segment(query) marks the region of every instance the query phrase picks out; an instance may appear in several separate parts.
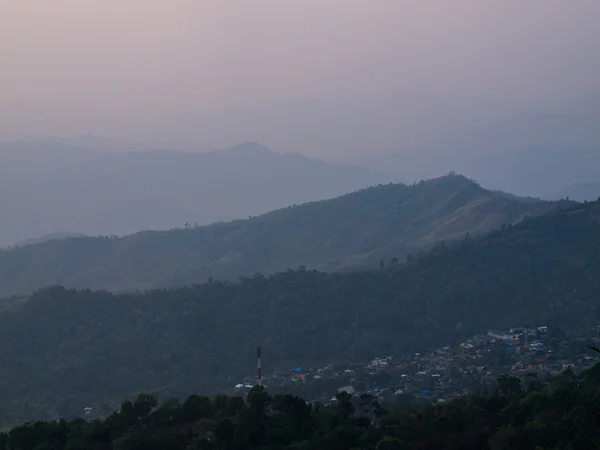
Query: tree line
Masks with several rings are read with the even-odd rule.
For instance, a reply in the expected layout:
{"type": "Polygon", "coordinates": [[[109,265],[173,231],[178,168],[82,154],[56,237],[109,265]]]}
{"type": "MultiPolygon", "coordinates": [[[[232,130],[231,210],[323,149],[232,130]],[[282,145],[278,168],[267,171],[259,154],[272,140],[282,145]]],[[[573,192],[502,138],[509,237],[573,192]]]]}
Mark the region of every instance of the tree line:
{"type": "Polygon", "coordinates": [[[449,450],[477,449],[504,450],[523,449],[546,450],[600,449],[600,369],[597,365],[579,375],[567,371],[546,383],[507,376],[499,378],[495,391],[459,398],[447,404],[429,404],[416,408],[405,401],[382,406],[370,393],[357,397],[339,392],[330,404],[307,403],[304,399],[290,395],[270,395],[263,387],[255,386],[246,397],[218,395],[212,398],[192,394],[182,402],[173,398],[159,404],[155,397],[142,393],[132,401],[124,401],[118,410],[104,418],[29,422],[0,434],[0,450],[77,450],[81,449],[116,450],[229,450],[246,449],[279,450],[436,450],[442,448],[449,450]]]}

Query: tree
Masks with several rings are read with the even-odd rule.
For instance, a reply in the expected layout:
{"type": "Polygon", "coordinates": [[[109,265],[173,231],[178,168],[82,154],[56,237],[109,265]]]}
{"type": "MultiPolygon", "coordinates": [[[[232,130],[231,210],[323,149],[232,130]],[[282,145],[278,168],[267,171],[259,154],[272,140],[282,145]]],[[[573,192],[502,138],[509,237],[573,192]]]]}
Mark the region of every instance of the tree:
{"type": "Polygon", "coordinates": [[[510,397],[519,396],[523,391],[520,379],[516,377],[506,375],[502,375],[498,380],[498,387],[500,392],[505,395],[510,397]]]}
{"type": "Polygon", "coordinates": [[[270,406],[271,398],[268,394],[263,386],[257,385],[251,389],[247,396],[247,402],[248,408],[257,414],[263,416],[267,414],[268,408],[270,406]]]}
{"type": "Polygon", "coordinates": [[[210,398],[195,395],[191,395],[186,399],[181,408],[181,416],[183,420],[188,421],[192,421],[197,420],[201,418],[208,417],[212,415],[214,410],[211,403],[210,398]]]}
{"type": "Polygon", "coordinates": [[[219,422],[215,428],[214,433],[213,432],[214,437],[217,442],[229,442],[233,440],[235,431],[235,426],[231,420],[225,418],[219,422]]]}
{"type": "Polygon", "coordinates": [[[392,438],[388,437],[378,442],[376,446],[376,450],[405,450],[408,448],[404,442],[396,438],[392,438]]]}
{"type": "Polygon", "coordinates": [[[242,410],[237,424],[240,435],[244,437],[244,441],[249,442],[251,446],[257,447],[266,436],[268,419],[272,400],[265,390],[263,386],[256,386],[247,394],[247,408],[242,410]]]}
{"type": "Polygon", "coordinates": [[[179,420],[181,415],[181,407],[180,403],[178,399],[170,399],[166,401],[159,407],[150,414],[150,422],[156,426],[165,425],[173,423],[179,420]]]}
{"type": "Polygon", "coordinates": [[[384,413],[384,410],[374,396],[365,393],[360,396],[360,402],[361,412],[368,417],[370,424],[375,425],[379,425],[380,420],[384,413]]]}
{"type": "Polygon", "coordinates": [[[350,418],[354,413],[354,407],[352,404],[352,396],[348,393],[344,391],[337,393],[335,397],[336,399],[335,405],[339,415],[346,420],[350,418]]]}
{"type": "Polygon", "coordinates": [[[158,403],[157,399],[153,395],[141,393],[135,400],[133,404],[133,408],[132,412],[134,416],[138,419],[142,420],[147,418],[158,403]]]}

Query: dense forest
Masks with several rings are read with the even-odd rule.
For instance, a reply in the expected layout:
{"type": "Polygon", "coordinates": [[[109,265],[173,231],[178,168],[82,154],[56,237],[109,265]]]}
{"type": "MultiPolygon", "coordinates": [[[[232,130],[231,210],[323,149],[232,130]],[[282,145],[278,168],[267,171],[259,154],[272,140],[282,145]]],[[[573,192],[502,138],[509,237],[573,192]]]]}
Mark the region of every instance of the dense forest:
{"type": "Polygon", "coordinates": [[[498,379],[497,389],[457,399],[446,404],[415,407],[407,397],[390,405],[381,405],[368,393],[358,397],[342,392],[328,405],[309,403],[300,398],[289,395],[271,395],[260,386],[253,388],[246,398],[221,396],[211,398],[193,395],[182,402],[174,399],[158,404],[157,398],[143,393],[132,401],[125,401],[118,410],[105,418],[87,421],[82,419],[26,423],[0,435],[0,450],[81,450],[85,449],[110,450],[179,450],[235,450],[240,449],[289,450],[425,450],[429,449],[464,450],[512,450],[516,449],[555,450],[600,449],[600,371],[597,365],[577,376],[568,370],[545,384],[534,378],[523,381],[518,378],[505,376],[498,379]]]}
{"type": "Polygon", "coordinates": [[[401,258],[427,248],[439,241],[461,239],[468,234],[473,237],[499,228],[504,224],[515,224],[528,215],[540,214],[556,208],[556,203],[538,201],[485,190],[473,182],[459,175],[451,175],[410,186],[393,184],[369,188],[333,199],[291,207],[249,219],[198,227],[191,224],[182,229],[160,232],[144,232],[120,238],[90,237],[54,240],[0,252],[0,296],[27,294],[38,288],[59,284],[75,288],[106,289],[113,291],[123,291],[181,285],[206,281],[211,277],[218,279],[236,279],[239,275],[266,274],[304,265],[309,268],[327,271],[377,267],[380,258],[401,258]]]}
{"type": "Polygon", "coordinates": [[[254,375],[256,345],[264,347],[264,366],[271,369],[334,361],[363,360],[374,356],[426,350],[453,343],[478,331],[522,325],[545,325],[568,334],[600,322],[600,203],[595,202],[529,219],[480,239],[465,238],[453,244],[440,244],[426,254],[410,256],[405,264],[385,259],[382,270],[327,274],[302,268],[268,276],[258,274],[232,282],[213,280],[202,284],[127,294],[50,287],[27,297],[14,297],[0,302],[0,377],[1,418],[5,423],[40,418],[57,418],[89,406],[97,408],[144,390],[162,396],[184,396],[194,392],[208,395],[231,386],[242,377],[254,375]]]}

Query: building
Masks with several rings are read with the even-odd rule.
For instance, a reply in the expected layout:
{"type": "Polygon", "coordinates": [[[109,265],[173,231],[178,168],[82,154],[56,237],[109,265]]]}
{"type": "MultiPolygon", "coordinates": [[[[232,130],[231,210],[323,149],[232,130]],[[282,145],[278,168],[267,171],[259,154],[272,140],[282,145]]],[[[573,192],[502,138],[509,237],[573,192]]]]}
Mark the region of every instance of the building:
{"type": "Polygon", "coordinates": [[[486,334],[490,337],[497,340],[507,340],[509,339],[509,335],[505,332],[501,331],[491,330],[486,334]]]}

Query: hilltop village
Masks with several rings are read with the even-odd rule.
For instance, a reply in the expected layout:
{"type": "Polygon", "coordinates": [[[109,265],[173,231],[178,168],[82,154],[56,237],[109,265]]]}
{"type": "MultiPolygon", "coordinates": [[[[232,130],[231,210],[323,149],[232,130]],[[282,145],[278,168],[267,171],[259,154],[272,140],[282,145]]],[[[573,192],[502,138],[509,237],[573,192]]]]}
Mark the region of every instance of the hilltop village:
{"type": "MultiPolygon", "coordinates": [[[[429,402],[444,403],[466,394],[478,392],[488,392],[496,387],[499,378],[509,376],[520,378],[523,384],[539,383],[566,370],[579,372],[595,364],[598,356],[588,347],[600,344],[599,332],[600,326],[593,327],[585,337],[563,337],[544,326],[534,328],[521,327],[504,330],[491,330],[484,334],[475,335],[454,346],[445,346],[431,352],[416,353],[399,357],[389,356],[376,358],[363,364],[343,363],[333,364],[318,368],[308,368],[300,367],[268,374],[263,378],[263,384],[272,392],[291,392],[324,404],[335,401],[335,393],[342,392],[357,396],[367,393],[383,403],[403,402],[416,403],[429,402]]],[[[257,380],[248,378],[234,387],[238,393],[244,393],[253,387],[257,380]]]]}

